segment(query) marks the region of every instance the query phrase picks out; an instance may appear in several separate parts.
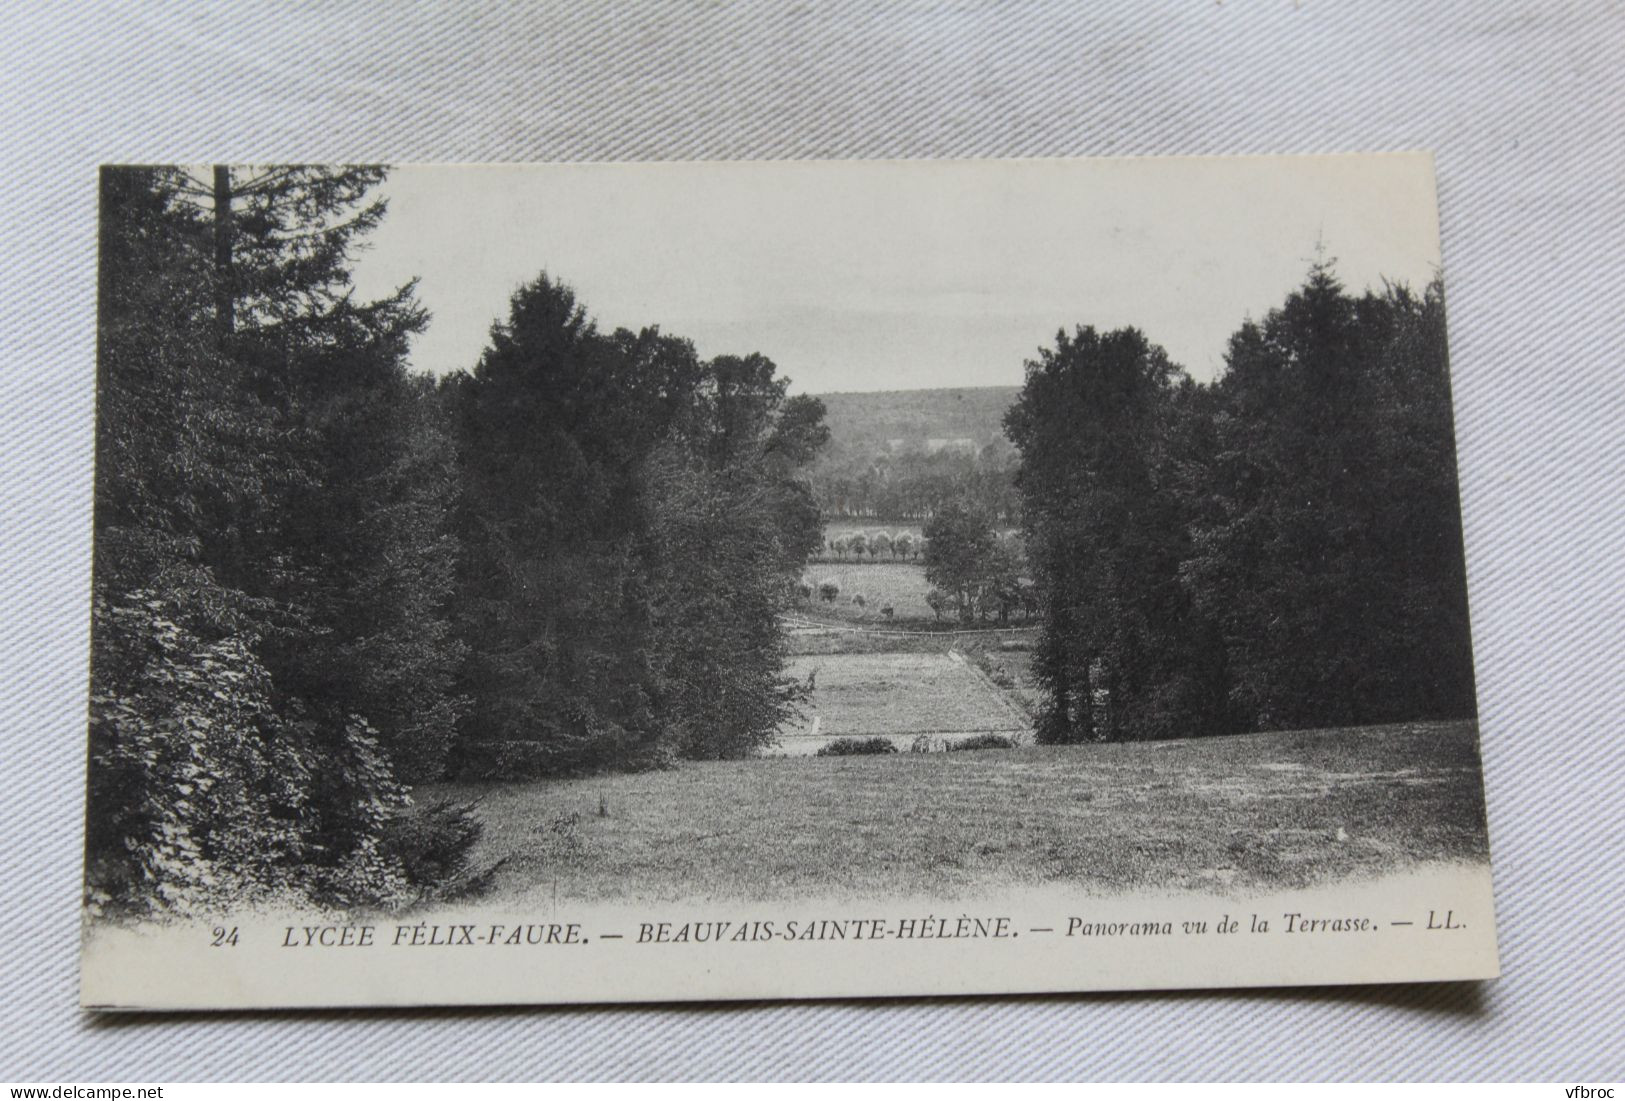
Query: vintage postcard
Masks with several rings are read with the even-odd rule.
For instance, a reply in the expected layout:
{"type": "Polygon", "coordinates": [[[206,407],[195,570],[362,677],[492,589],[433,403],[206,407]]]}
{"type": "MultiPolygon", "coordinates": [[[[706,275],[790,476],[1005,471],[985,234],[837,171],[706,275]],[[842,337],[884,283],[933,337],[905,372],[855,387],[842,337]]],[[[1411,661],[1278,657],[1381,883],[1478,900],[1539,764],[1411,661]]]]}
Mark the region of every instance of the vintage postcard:
{"type": "Polygon", "coordinates": [[[407,166],[325,165],[112,166],[101,172],[92,672],[81,1003],[95,1009],[370,1006],[967,994],[1482,979],[1498,974],[1432,163],[1426,154],[1172,159],[407,166]]]}

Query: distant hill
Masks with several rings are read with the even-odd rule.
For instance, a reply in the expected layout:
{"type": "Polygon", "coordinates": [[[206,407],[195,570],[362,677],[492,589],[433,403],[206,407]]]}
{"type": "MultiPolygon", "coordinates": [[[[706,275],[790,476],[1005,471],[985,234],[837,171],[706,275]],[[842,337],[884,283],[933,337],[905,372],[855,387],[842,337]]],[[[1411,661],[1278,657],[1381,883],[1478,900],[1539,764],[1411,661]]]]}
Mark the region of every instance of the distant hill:
{"type": "Polygon", "coordinates": [[[839,462],[860,456],[866,458],[903,451],[978,451],[1004,438],[1002,418],[1019,393],[1019,386],[831,393],[816,395],[825,403],[831,438],[825,461],[839,462]]]}

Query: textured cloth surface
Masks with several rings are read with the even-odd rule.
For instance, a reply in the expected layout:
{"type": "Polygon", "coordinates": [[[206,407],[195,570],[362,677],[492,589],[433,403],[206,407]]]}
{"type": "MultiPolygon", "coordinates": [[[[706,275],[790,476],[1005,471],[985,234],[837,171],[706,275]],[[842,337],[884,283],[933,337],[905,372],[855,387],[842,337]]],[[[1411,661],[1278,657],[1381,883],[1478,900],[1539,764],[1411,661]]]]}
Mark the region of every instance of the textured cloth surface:
{"type": "Polygon", "coordinates": [[[1622,932],[1625,583],[1621,583],[1625,208],[1625,10],[1616,3],[880,3],[442,4],[20,5],[9,7],[0,93],[5,150],[0,499],[0,683],[5,991],[0,1076],[54,1081],[243,1078],[1537,1078],[1579,1081],[1625,1077],[1622,932]],[[95,165],[104,161],[321,160],[425,161],[1055,155],[1344,151],[1428,147],[1437,155],[1474,631],[1505,978],[1493,984],[1362,989],[722,1006],[95,1018],[76,1009],[94,373],[95,165]]]}

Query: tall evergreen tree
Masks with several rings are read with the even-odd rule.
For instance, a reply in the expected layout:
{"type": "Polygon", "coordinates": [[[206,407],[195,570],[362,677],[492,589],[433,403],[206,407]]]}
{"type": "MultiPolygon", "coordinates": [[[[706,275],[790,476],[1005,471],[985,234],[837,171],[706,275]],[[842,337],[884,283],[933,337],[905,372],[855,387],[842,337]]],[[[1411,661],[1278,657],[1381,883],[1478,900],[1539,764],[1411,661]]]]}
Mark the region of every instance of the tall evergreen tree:
{"type": "Polygon", "coordinates": [[[509,319],[493,327],[490,345],[472,374],[453,377],[447,384],[458,423],[464,491],[462,526],[468,549],[460,583],[460,632],[469,650],[460,681],[472,704],[466,739],[482,756],[464,764],[477,770],[551,772],[636,763],[651,754],[657,733],[652,713],[635,545],[639,504],[634,473],[654,442],[648,424],[662,415],[656,387],[635,385],[652,367],[598,332],[569,289],[543,276],[514,294],[509,319]]]}
{"type": "Polygon", "coordinates": [[[603,767],[642,767],[678,756],[738,756],[771,737],[787,697],[778,675],[783,656],[775,614],[788,599],[791,578],[821,535],[820,517],[797,473],[826,438],[817,403],[789,398],[772,362],[758,355],[699,361],[691,344],[651,329],[601,334],[568,288],[544,276],[518,291],[474,372],[445,383],[457,419],[465,493],[462,524],[468,546],[458,601],[468,653],[460,685],[474,703],[465,730],[464,767],[477,774],[556,773],[603,767]]]}
{"type": "Polygon", "coordinates": [[[220,340],[279,427],[281,482],[263,501],[266,514],[251,536],[223,549],[222,568],[246,587],[274,599],[281,614],[262,647],[280,688],[332,724],[358,713],[376,728],[402,780],[432,779],[443,771],[461,704],[449,687],[460,653],[445,612],[455,568],[455,545],[447,530],[457,487],[449,429],[425,385],[407,376],[408,340],[428,322],[410,283],[376,303],[355,301],[348,263],[358,243],[385,216],[385,203],[369,195],[385,174],[379,167],[282,167],[250,171],[215,168],[210,193],[220,340]]]}
{"type": "Polygon", "coordinates": [[[1079,331],[1029,365],[1027,383],[1006,424],[1024,459],[1018,481],[1045,621],[1036,663],[1049,700],[1040,732],[1047,739],[1166,737],[1248,729],[1369,723],[1471,714],[1472,681],[1441,294],[1437,283],[1419,297],[1397,286],[1355,297],[1343,290],[1328,264],[1318,263],[1281,308],[1241,327],[1231,339],[1225,374],[1210,388],[1185,381],[1138,333],[1079,331]]]}
{"type": "Polygon", "coordinates": [[[298,822],[299,778],[312,762],[285,732],[271,702],[269,676],[253,651],[266,603],[222,582],[210,566],[209,547],[262,492],[273,472],[265,448],[273,441],[255,397],[243,388],[218,344],[208,225],[180,199],[174,174],[161,169],[104,169],[101,180],[96,509],[86,848],[87,897],[93,911],[187,908],[215,899],[292,886],[309,840],[298,822]]]}
{"type": "Polygon", "coordinates": [[[1234,705],[1261,727],[1338,724],[1462,714],[1471,707],[1471,678],[1442,309],[1437,286],[1421,300],[1399,288],[1356,298],[1346,293],[1327,264],[1320,263],[1281,308],[1239,330],[1230,344],[1226,373],[1218,383],[1212,493],[1219,510],[1201,525],[1189,575],[1195,591],[1222,624],[1232,665],[1234,705]]]}
{"type": "Polygon", "coordinates": [[[1175,444],[1182,410],[1190,401],[1190,384],[1162,351],[1133,328],[1104,333],[1082,327],[1070,336],[1064,332],[1028,366],[1026,387],[1006,418],[1007,433],[1023,454],[1019,480],[1029,553],[1045,620],[1035,664],[1048,699],[1039,735],[1050,742],[1167,737],[1193,733],[1198,720],[1209,724],[1205,732],[1220,732],[1225,720],[1213,712],[1210,659],[1199,655],[1205,632],[1179,582],[1187,535],[1175,444]]]}

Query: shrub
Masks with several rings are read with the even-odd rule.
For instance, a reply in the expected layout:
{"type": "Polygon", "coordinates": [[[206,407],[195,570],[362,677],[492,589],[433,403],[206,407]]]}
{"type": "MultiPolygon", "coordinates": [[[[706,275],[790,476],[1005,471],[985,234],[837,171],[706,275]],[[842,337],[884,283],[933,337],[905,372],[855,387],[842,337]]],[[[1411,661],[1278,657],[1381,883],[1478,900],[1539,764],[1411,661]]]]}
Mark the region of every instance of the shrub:
{"type": "Polygon", "coordinates": [[[860,608],[865,607],[866,601],[864,594],[858,593],[853,596],[852,601],[854,605],[860,608]]]}
{"type": "Polygon", "coordinates": [[[927,733],[923,733],[916,736],[910,744],[910,753],[929,753],[942,751],[946,748],[944,740],[939,736],[927,733]]]}
{"type": "Polygon", "coordinates": [[[797,594],[799,599],[804,602],[810,602],[812,598],[814,590],[812,585],[806,581],[802,581],[797,586],[797,594]]]}
{"type": "Polygon", "coordinates": [[[970,751],[990,749],[1010,749],[1015,747],[1015,743],[1011,738],[997,734],[989,733],[974,736],[950,743],[946,747],[948,751],[970,751]]]}
{"type": "Polygon", "coordinates": [[[894,617],[894,607],[890,605],[885,605],[880,609],[882,616],[889,620],[894,617]]]}
{"type": "Polygon", "coordinates": [[[425,898],[442,899],[466,898],[483,892],[500,864],[482,870],[473,862],[473,852],[485,828],[475,805],[442,799],[428,804],[414,804],[388,818],[384,825],[379,846],[386,857],[397,861],[408,883],[425,898]]]}
{"type": "Polygon", "coordinates": [[[820,582],[818,589],[819,596],[823,601],[833,603],[839,596],[841,589],[839,582],[832,578],[828,578],[820,582]]]}
{"type": "Polygon", "coordinates": [[[984,652],[978,652],[975,656],[975,662],[978,668],[998,687],[1006,689],[1013,689],[1016,685],[1014,679],[1008,671],[998,665],[984,652]]]}
{"type": "Polygon", "coordinates": [[[895,744],[887,738],[877,736],[865,738],[839,738],[826,744],[816,751],[815,756],[821,757],[882,754],[896,754],[898,750],[895,744]]]}

